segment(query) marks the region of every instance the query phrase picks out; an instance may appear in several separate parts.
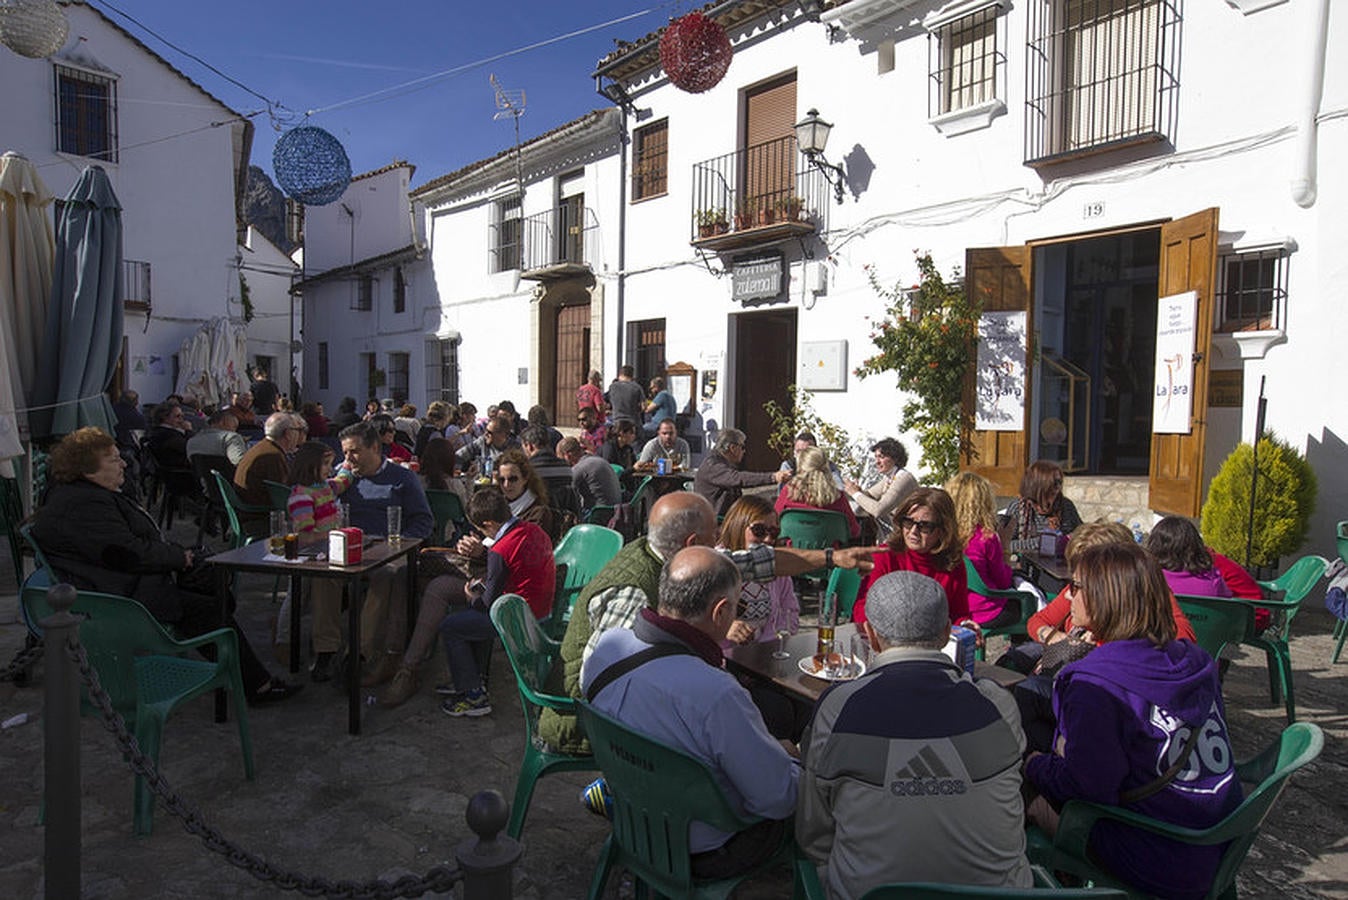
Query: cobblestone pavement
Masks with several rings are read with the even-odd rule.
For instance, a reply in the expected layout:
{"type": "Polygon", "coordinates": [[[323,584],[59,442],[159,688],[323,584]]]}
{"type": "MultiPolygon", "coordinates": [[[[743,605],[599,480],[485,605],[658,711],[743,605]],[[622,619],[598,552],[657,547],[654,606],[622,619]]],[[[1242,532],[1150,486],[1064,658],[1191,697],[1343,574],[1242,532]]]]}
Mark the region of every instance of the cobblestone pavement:
{"type": "MultiPolygon", "coordinates": [[[[453,846],[470,835],[462,818],[468,797],[482,788],[496,788],[511,798],[525,735],[518,700],[503,653],[498,648],[491,686],[492,716],[453,720],[441,713],[432,686],[444,674],[442,654],[426,667],[419,694],[397,710],[368,706],[362,736],[347,736],[345,699],[330,685],[311,685],[286,703],[249,710],[258,778],[245,781],[234,725],[213,723],[211,700],[202,697],[177,712],[167,726],[161,755],[162,770],[176,789],[229,837],[277,865],[334,879],[392,878],[453,861],[453,846]]],[[[1321,590],[1296,619],[1292,648],[1301,717],[1324,727],[1328,740],[1320,760],[1296,776],[1266,824],[1241,873],[1242,897],[1348,897],[1348,760],[1344,681],[1348,660],[1329,667],[1331,619],[1320,604],[1321,590]]],[[[82,720],[84,895],[93,898],[181,896],[224,898],[282,895],[207,850],[159,807],[151,837],[131,835],[131,775],[109,734],[92,718],[82,720]]],[[[577,898],[585,895],[607,823],[579,808],[576,794],[592,775],[570,772],[541,780],[523,833],[524,856],[514,875],[516,898],[577,898]]],[[[0,898],[41,897],[43,830],[38,824],[42,776],[40,720],[0,732],[0,898]]],[[[1229,719],[1239,758],[1271,742],[1284,722],[1281,711],[1269,704],[1263,659],[1242,650],[1226,681],[1229,719]]],[[[269,645],[270,580],[252,579],[241,602],[242,619],[257,648],[269,645]]],[[[41,688],[0,684],[0,718],[41,711],[41,688]]],[[[0,595],[0,662],[7,662],[23,642],[23,626],[13,621],[14,597],[0,595]]],[[[784,873],[747,886],[738,896],[752,898],[789,897],[789,881],[784,873]]],[[[0,568],[0,591],[13,584],[6,559],[0,568]]]]}

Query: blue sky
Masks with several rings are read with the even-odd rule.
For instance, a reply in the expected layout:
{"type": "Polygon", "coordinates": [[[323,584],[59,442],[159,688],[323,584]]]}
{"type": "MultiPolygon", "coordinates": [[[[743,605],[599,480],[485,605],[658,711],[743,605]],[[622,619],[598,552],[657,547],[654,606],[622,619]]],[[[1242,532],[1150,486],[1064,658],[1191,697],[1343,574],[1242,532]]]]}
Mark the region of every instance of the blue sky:
{"type": "MultiPolygon", "coordinates": [[[[90,0],[92,4],[237,111],[248,113],[264,107],[261,101],[163,43],[115,12],[121,11],[260,94],[285,106],[298,125],[306,112],[317,110],[307,122],[329,131],[343,143],[356,173],[378,168],[400,158],[416,164],[415,185],[507,148],[513,143],[513,128],[508,120],[494,121],[495,95],[488,76],[494,73],[505,89],[526,93],[520,136],[526,140],[605,104],[589,76],[598,60],[614,48],[614,38],[633,41],[700,4],[667,0],[587,0],[577,3],[536,0],[473,3],[462,0],[391,0],[358,3],[347,0],[90,0]],[[388,98],[327,110],[331,106],[460,66],[466,70],[388,98]],[[638,13],[637,17],[478,66],[473,63],[638,13]]],[[[279,135],[265,114],[252,119],[256,125],[252,162],[272,174],[272,148],[279,135]]]]}

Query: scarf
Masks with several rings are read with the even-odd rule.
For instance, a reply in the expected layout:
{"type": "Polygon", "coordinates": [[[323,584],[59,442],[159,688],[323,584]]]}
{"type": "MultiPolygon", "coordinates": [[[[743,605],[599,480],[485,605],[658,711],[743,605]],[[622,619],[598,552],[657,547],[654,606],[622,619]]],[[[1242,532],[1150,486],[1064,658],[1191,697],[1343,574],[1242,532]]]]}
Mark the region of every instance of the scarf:
{"type": "Polygon", "coordinates": [[[676,642],[684,644],[705,662],[716,668],[723,668],[724,657],[720,647],[712,638],[685,621],[663,616],[648,607],[640,611],[638,619],[633,628],[634,632],[640,639],[649,643],[665,643],[676,642]]]}

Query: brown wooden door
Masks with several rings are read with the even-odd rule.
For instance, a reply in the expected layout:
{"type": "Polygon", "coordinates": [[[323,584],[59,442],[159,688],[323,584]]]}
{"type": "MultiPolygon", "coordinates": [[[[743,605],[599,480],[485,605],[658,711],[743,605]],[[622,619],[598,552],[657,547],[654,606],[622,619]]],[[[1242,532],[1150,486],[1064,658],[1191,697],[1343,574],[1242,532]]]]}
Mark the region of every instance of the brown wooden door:
{"type": "Polygon", "coordinates": [[[740,200],[740,212],[756,213],[765,206],[774,211],[779,201],[795,195],[795,163],[794,124],[796,120],[796,79],[794,73],[745,92],[745,102],[743,195],[740,200]]]}
{"type": "Polygon", "coordinates": [[[734,425],[749,436],[742,469],[753,471],[771,471],[778,467],[782,460],[766,444],[772,428],[771,420],[763,409],[765,403],[774,399],[783,410],[791,407],[786,387],[796,381],[797,314],[795,309],[740,314],[732,316],[735,332],[734,425]]]}
{"type": "Polygon", "coordinates": [[[556,328],[555,385],[553,408],[549,411],[552,422],[569,426],[573,423],[577,409],[576,391],[587,379],[589,367],[590,325],[590,303],[562,306],[557,309],[556,328]]]}
{"type": "MultiPolygon", "coordinates": [[[[981,299],[985,311],[1022,311],[1031,314],[1031,250],[1027,245],[993,248],[970,248],[966,255],[966,290],[981,299]]],[[[1023,424],[1021,430],[1011,431],[972,430],[963,448],[963,465],[991,481],[1000,495],[1011,496],[1018,494],[1021,477],[1028,463],[1028,447],[1023,424]]],[[[966,382],[965,399],[966,409],[972,416],[975,400],[975,373],[972,368],[966,382]]],[[[1028,376],[1024,388],[1024,407],[1027,418],[1031,407],[1031,385],[1028,376]]],[[[1027,333],[1033,334],[1032,323],[1027,326],[1027,333]]]]}
{"type": "Polygon", "coordinates": [[[1192,393],[1191,430],[1189,434],[1152,434],[1149,476],[1149,504],[1154,511],[1190,517],[1199,516],[1205,488],[1203,466],[1205,447],[1209,363],[1218,239],[1218,209],[1210,208],[1162,226],[1159,283],[1159,296],[1164,297],[1192,290],[1197,293],[1192,393]]]}

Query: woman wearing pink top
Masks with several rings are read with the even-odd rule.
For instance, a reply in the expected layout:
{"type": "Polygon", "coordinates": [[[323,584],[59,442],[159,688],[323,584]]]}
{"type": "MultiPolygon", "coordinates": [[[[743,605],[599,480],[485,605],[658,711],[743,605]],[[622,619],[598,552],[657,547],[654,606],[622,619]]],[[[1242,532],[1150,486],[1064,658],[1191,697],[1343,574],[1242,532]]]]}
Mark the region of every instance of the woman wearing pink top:
{"type": "MultiPolygon", "coordinates": [[[[945,486],[954,503],[959,537],[964,546],[964,552],[986,586],[993,590],[1005,590],[1013,585],[1013,572],[1007,561],[996,527],[995,495],[991,483],[973,472],[962,472],[951,479],[945,486]]],[[[987,597],[970,590],[969,595],[969,616],[982,626],[997,628],[1014,623],[1020,611],[1015,605],[1008,606],[1005,599],[987,597]]]]}

